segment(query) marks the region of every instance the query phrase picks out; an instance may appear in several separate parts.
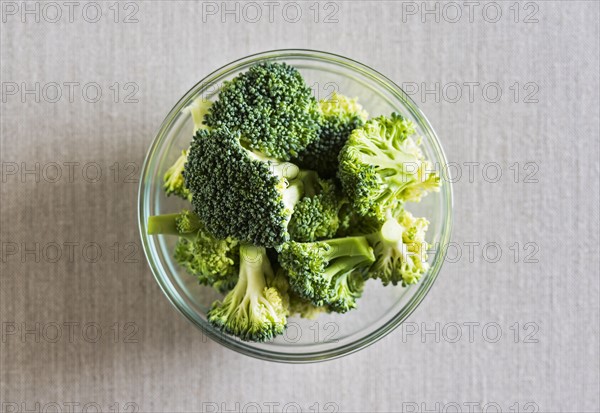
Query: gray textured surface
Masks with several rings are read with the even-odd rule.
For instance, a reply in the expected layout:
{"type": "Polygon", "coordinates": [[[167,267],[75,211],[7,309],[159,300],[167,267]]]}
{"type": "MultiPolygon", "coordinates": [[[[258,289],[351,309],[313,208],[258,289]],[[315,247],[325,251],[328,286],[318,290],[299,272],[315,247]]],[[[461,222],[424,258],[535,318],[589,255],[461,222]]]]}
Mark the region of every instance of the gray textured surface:
{"type": "MultiPolygon", "coordinates": [[[[202,2],[135,2],[137,23],[124,24],[124,3],[117,24],[109,2],[100,2],[103,18],[95,24],[84,21],[79,4],[71,24],[66,5],[60,23],[25,21],[4,2],[0,46],[2,89],[0,154],[2,162],[0,218],[3,261],[0,265],[0,318],[3,326],[0,347],[0,401],[4,410],[59,406],[65,411],[75,404],[97,403],[103,411],[136,407],[145,412],[222,410],[279,407],[347,411],[413,411],[454,409],[481,411],[484,404],[507,411],[599,412],[599,362],[598,161],[599,121],[599,4],[592,2],[538,2],[519,5],[519,23],[509,1],[496,3],[504,12],[497,23],[486,22],[479,5],[471,23],[464,4],[460,21],[452,24],[456,11],[441,7],[441,20],[422,23],[421,3],[337,2],[336,24],[321,21],[334,7],[321,2],[319,23],[314,22],[314,2],[302,3],[303,16],[298,23],[285,22],[278,5],[271,24],[265,4],[261,22],[234,21],[235,16],[210,16],[202,23],[202,2]],[[223,64],[253,52],[290,47],[329,50],[366,63],[398,82],[434,85],[462,84],[463,97],[455,104],[453,85],[446,87],[446,96],[414,96],[440,135],[449,160],[460,164],[462,177],[455,185],[455,240],[461,248],[462,258],[446,264],[432,292],[404,326],[369,348],[347,358],[314,365],[278,365],[243,357],[206,340],[173,310],[158,288],[139,249],[130,263],[124,259],[130,245],[139,245],[136,223],[137,184],[124,182],[128,162],[139,168],[156,129],[176,100],[199,79],[223,64]],[[98,82],[104,95],[98,103],[86,103],[78,91],[71,104],[66,97],[52,104],[53,90],[37,104],[33,95],[9,95],[12,84],[98,82]],[[54,184],[51,162],[79,162],[71,183],[64,163],[62,180],[54,184]],[[81,166],[95,161],[104,172],[101,181],[92,184],[81,177],[81,166]],[[82,257],[81,247],[91,241],[99,244],[104,256],[95,264],[82,257]],[[482,86],[494,82],[502,86],[502,97],[495,103],[482,98],[482,86]],[[484,244],[496,242],[503,254],[496,264],[482,256],[484,244]],[[123,103],[125,82],[139,84],[138,103],[123,103]],[[22,162],[30,169],[39,161],[42,175],[38,184],[31,175],[22,175],[22,162]],[[83,336],[80,326],[97,322],[104,336],[93,344],[93,326],[83,336]],[[406,334],[414,328],[433,328],[439,323],[441,335],[406,334]],[[483,166],[495,161],[503,175],[495,184],[493,166],[482,176],[483,166]],[[503,336],[493,344],[494,324],[482,335],[485,323],[498,323],[503,336]],[[60,243],[63,256],[55,263],[49,262],[55,250],[51,243],[60,243]],[[464,82],[479,82],[471,103],[464,82]],[[22,252],[26,248],[40,247],[39,260],[22,252]],[[467,162],[480,162],[469,183],[467,162]],[[120,82],[119,104],[108,86],[120,82]],[[522,182],[537,164],[536,182],[522,182]],[[466,323],[480,323],[471,341],[466,323]],[[121,172],[116,184],[111,166],[117,161],[121,172]],[[454,344],[455,323],[461,326],[463,336],[454,344]],[[72,260],[64,243],[77,242],[72,260]],[[534,9],[538,22],[522,22],[534,9]],[[519,99],[508,87],[519,81],[519,99]],[[39,343],[35,333],[23,335],[39,323],[39,343]],[[537,89],[531,103],[522,102],[528,93],[537,89]],[[518,263],[510,247],[519,242],[518,263]],[[71,341],[66,323],[76,323],[71,341]],[[466,245],[476,242],[472,261],[466,245]],[[53,341],[57,324],[64,335],[53,341]],[[124,339],[123,331],[131,332],[134,342],[124,339]],[[113,245],[117,241],[120,254],[115,260],[113,245]],[[115,322],[122,335],[114,338],[115,322]],[[515,322],[521,333],[515,342],[515,322]],[[20,172],[10,175],[15,162],[20,172]],[[513,170],[520,170],[518,184],[513,170]]],[[[46,20],[54,18],[54,10],[46,9],[46,20]]],[[[494,10],[487,8],[486,18],[494,19],[494,10]]]]}

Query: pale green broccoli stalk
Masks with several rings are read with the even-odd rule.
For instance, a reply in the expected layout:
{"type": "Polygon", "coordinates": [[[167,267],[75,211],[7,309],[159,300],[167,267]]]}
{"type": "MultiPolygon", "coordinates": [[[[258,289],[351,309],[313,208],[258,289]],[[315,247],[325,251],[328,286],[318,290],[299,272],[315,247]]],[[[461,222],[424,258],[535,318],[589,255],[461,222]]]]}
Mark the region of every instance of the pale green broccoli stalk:
{"type": "Polygon", "coordinates": [[[318,102],[323,114],[319,136],[316,140],[309,144],[305,150],[301,152],[296,161],[301,167],[317,171],[323,178],[335,178],[338,168],[338,155],[353,130],[363,125],[369,115],[358,102],[358,98],[351,98],[334,92],[330,99],[324,99],[318,102]]]}
{"type": "Polygon", "coordinates": [[[191,192],[185,187],[185,183],[183,173],[187,159],[187,150],[183,150],[181,154],[170,168],[165,172],[163,179],[166,196],[175,195],[185,199],[191,200],[191,192]]]}
{"type": "Polygon", "coordinates": [[[239,132],[244,145],[271,157],[283,160],[290,160],[318,137],[319,125],[322,115],[318,104],[311,91],[298,71],[285,63],[276,63],[268,62],[253,66],[230,81],[225,82],[218,97],[204,118],[206,125],[213,128],[225,127],[234,132],[239,132]]]}
{"type": "MultiPolygon", "coordinates": [[[[192,143],[184,172],[186,185],[192,192],[192,203],[194,210],[208,229],[218,237],[225,238],[229,236],[259,246],[276,247],[289,240],[288,226],[296,205],[305,196],[315,196],[327,189],[327,184],[322,182],[314,171],[300,170],[296,165],[271,159],[262,154],[247,149],[240,144],[239,135],[222,128],[210,131],[204,130],[198,131],[192,143]]],[[[305,208],[306,212],[311,214],[313,226],[329,220],[331,207],[326,203],[316,208],[305,208]],[[324,218],[317,218],[317,214],[323,214],[324,218]]],[[[308,233],[311,229],[306,227],[308,220],[296,219],[293,227],[308,233]]]]}
{"type": "Polygon", "coordinates": [[[300,296],[311,301],[316,306],[328,305],[333,311],[344,312],[356,307],[356,300],[362,293],[365,271],[375,260],[372,249],[364,237],[348,237],[308,243],[289,242],[283,245],[279,258],[280,265],[286,270],[291,287],[300,296]]]}
{"type": "Polygon", "coordinates": [[[354,130],[340,153],[339,177],[345,193],[350,200],[355,211],[361,215],[370,215],[380,220],[384,220],[388,211],[399,211],[405,201],[419,201],[426,193],[439,190],[440,184],[439,176],[433,169],[431,163],[426,160],[418,145],[410,136],[416,132],[414,124],[400,115],[395,113],[388,118],[383,116],[370,120],[362,127],[354,130]]]}
{"type": "Polygon", "coordinates": [[[429,222],[424,218],[415,218],[410,212],[403,210],[397,219],[391,217],[386,220],[379,231],[366,236],[369,243],[373,248],[376,259],[369,271],[370,277],[380,279],[384,285],[400,283],[404,286],[417,283],[423,274],[428,270],[427,253],[429,246],[425,240],[425,235],[429,222]]]}
{"type": "Polygon", "coordinates": [[[197,130],[204,129],[208,129],[208,127],[205,123],[205,118],[211,107],[213,102],[209,100],[202,96],[198,96],[190,105],[183,109],[183,111],[189,113],[192,117],[194,125],[194,134],[197,130]]]}
{"type": "Polygon", "coordinates": [[[271,340],[277,335],[283,333],[287,322],[287,310],[283,303],[281,295],[276,288],[268,287],[265,279],[274,275],[264,248],[253,246],[249,244],[241,244],[240,249],[240,257],[239,280],[233,289],[226,295],[222,301],[215,301],[208,313],[208,321],[214,326],[224,332],[238,337],[246,341],[262,342],[271,340]]]}
{"type": "Polygon", "coordinates": [[[176,262],[197,278],[200,284],[211,286],[220,292],[225,292],[231,289],[237,281],[239,262],[239,242],[233,238],[219,239],[211,235],[204,227],[196,215],[189,211],[185,210],[176,214],[168,214],[148,217],[148,234],[178,235],[179,239],[175,247],[174,256],[176,262]]]}

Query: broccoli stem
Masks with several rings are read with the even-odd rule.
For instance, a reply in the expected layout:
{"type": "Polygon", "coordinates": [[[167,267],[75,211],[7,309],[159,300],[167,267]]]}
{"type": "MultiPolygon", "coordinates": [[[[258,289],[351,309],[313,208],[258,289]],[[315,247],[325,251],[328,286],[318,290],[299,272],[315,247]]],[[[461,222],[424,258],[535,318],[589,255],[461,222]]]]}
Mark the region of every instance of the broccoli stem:
{"type": "Polygon", "coordinates": [[[361,266],[361,264],[370,263],[374,261],[372,254],[364,256],[360,255],[358,256],[346,257],[337,259],[331,264],[327,267],[323,273],[325,278],[330,282],[337,276],[353,272],[357,267],[361,266]]]}
{"type": "Polygon", "coordinates": [[[326,258],[330,261],[342,257],[357,257],[373,261],[373,254],[368,242],[364,236],[355,236],[351,237],[338,238],[326,241],[329,246],[329,250],[326,254],[326,258]]]}
{"type": "Polygon", "coordinates": [[[173,214],[166,214],[154,216],[149,216],[147,224],[147,230],[149,235],[156,235],[160,234],[169,235],[180,235],[176,224],[179,213],[173,214]]]}

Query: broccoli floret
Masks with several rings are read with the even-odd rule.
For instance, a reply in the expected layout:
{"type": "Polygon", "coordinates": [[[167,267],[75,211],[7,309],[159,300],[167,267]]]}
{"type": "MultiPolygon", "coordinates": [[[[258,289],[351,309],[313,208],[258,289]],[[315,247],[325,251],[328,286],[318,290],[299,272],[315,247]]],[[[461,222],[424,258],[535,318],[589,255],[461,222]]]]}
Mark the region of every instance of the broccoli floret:
{"type": "MultiPolygon", "coordinates": [[[[224,128],[210,131],[198,130],[191,145],[184,173],[186,185],[192,192],[192,206],[209,231],[221,238],[232,237],[259,246],[276,247],[289,239],[288,225],[295,206],[303,196],[318,195],[323,185],[315,172],[301,170],[294,164],[276,161],[261,154],[247,149],[240,144],[238,133],[233,133],[224,128]]],[[[322,213],[328,213],[327,208],[323,207],[322,213]]],[[[316,225],[322,222],[315,219],[316,225]]]]}
{"type": "Polygon", "coordinates": [[[275,288],[280,292],[284,306],[284,307],[288,309],[288,315],[291,316],[298,314],[302,318],[312,319],[316,318],[319,314],[330,311],[327,306],[316,306],[309,301],[301,297],[290,288],[288,279],[284,269],[280,266],[273,277],[266,276],[267,286],[275,288]]]}
{"type": "Polygon", "coordinates": [[[187,161],[187,150],[183,150],[181,154],[175,162],[166,172],[163,178],[165,192],[167,196],[175,195],[185,199],[191,199],[191,193],[185,186],[183,174],[184,168],[187,161]]]}
{"type": "Polygon", "coordinates": [[[370,120],[362,127],[354,130],[339,154],[340,163],[338,175],[341,181],[345,193],[349,198],[355,211],[361,215],[369,215],[381,220],[385,219],[387,211],[398,211],[405,201],[419,201],[423,195],[431,191],[438,191],[440,184],[439,175],[432,171],[432,165],[424,157],[418,145],[410,136],[416,132],[414,124],[400,115],[394,113],[388,118],[383,116],[370,120]]]}
{"type": "Polygon", "coordinates": [[[297,294],[293,291],[290,291],[289,296],[289,311],[290,315],[298,314],[300,317],[308,319],[314,319],[323,313],[327,313],[331,311],[328,306],[318,306],[314,305],[311,301],[303,298],[297,294]]]}
{"type": "Polygon", "coordinates": [[[298,71],[285,63],[262,63],[251,67],[232,80],[225,82],[219,94],[218,100],[212,105],[204,119],[207,125],[214,128],[225,127],[240,134],[243,144],[252,149],[278,159],[289,160],[294,157],[318,136],[321,113],[318,103],[298,71]]]}
{"type": "Polygon", "coordinates": [[[334,236],[340,224],[339,215],[339,210],[343,204],[333,182],[329,180],[318,180],[319,193],[312,196],[307,196],[303,198],[296,204],[288,226],[289,233],[292,240],[302,242],[310,242],[325,238],[330,238],[334,236]]]}
{"type": "Polygon", "coordinates": [[[318,101],[323,114],[323,118],[319,135],[317,139],[307,146],[305,150],[300,153],[297,162],[301,167],[317,171],[323,178],[335,178],[338,168],[338,155],[353,130],[363,125],[368,118],[368,114],[357,101],[357,97],[353,99],[335,92],[330,99],[318,101]]]}
{"type": "Polygon", "coordinates": [[[307,243],[289,242],[283,245],[279,258],[280,265],[286,270],[292,289],[300,296],[311,301],[316,306],[328,305],[333,311],[344,312],[355,307],[357,298],[361,295],[364,282],[364,270],[375,261],[372,249],[364,237],[347,237],[307,243]]]}
{"type": "Polygon", "coordinates": [[[356,213],[349,202],[346,199],[339,211],[339,227],[336,236],[340,237],[369,234],[378,230],[381,226],[382,222],[375,218],[370,216],[362,216],[356,213]]]}
{"type": "Polygon", "coordinates": [[[239,244],[237,240],[231,238],[219,239],[213,236],[206,230],[197,216],[190,211],[185,210],[176,214],[169,214],[150,217],[148,221],[148,234],[178,235],[179,239],[175,247],[174,256],[175,260],[191,274],[197,277],[200,284],[211,286],[220,292],[225,292],[231,289],[237,281],[239,261],[239,244]]]}
{"type": "Polygon", "coordinates": [[[261,342],[270,340],[278,334],[283,333],[287,322],[286,316],[287,312],[280,293],[276,288],[268,287],[266,283],[266,277],[272,277],[272,269],[263,247],[257,247],[243,243],[240,247],[240,257],[239,280],[233,289],[226,295],[222,301],[215,301],[208,313],[208,319],[211,324],[222,331],[236,336],[246,341],[254,341],[261,342]]]}
{"type": "Polygon", "coordinates": [[[391,283],[396,286],[400,281],[403,286],[417,283],[422,275],[426,272],[429,267],[427,260],[427,250],[429,246],[425,240],[425,235],[429,222],[424,218],[415,218],[410,212],[403,210],[397,219],[389,217],[378,232],[367,235],[367,240],[373,248],[376,260],[371,267],[369,273],[372,278],[379,278],[385,286],[391,283]]]}

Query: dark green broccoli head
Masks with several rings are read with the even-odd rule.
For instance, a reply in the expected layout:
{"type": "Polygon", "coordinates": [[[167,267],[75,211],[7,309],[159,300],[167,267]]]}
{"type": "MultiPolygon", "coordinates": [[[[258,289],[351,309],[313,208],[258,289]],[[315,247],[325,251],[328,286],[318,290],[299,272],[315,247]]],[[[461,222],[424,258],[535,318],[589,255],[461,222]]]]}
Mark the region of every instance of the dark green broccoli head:
{"type": "Polygon", "coordinates": [[[240,145],[237,134],[231,133],[225,128],[211,131],[201,130],[196,133],[190,149],[184,174],[187,186],[193,192],[192,203],[195,211],[209,230],[219,237],[224,238],[229,236],[261,246],[272,246],[281,244],[287,240],[287,223],[291,212],[287,210],[284,200],[285,181],[271,171],[270,164],[252,158],[248,151],[240,145]]]}
{"type": "Polygon", "coordinates": [[[388,118],[383,116],[370,120],[362,127],[354,130],[338,156],[340,161],[338,176],[341,180],[344,191],[350,200],[355,211],[361,215],[369,215],[381,220],[386,219],[390,212],[398,211],[405,201],[419,201],[427,192],[439,190],[439,175],[433,171],[432,165],[426,161],[418,145],[410,136],[415,133],[415,125],[398,114],[394,113],[388,118]]]}
{"type": "Polygon", "coordinates": [[[274,158],[288,160],[294,157],[308,145],[317,138],[321,116],[320,108],[310,89],[296,69],[284,63],[263,63],[251,67],[245,72],[224,84],[217,101],[212,105],[204,119],[207,125],[214,128],[225,127],[240,133],[244,145],[274,158]]]}
{"type": "Polygon", "coordinates": [[[287,271],[291,288],[300,296],[311,301],[314,305],[319,306],[329,304],[332,310],[343,312],[355,307],[355,302],[362,290],[361,283],[355,278],[354,273],[363,274],[365,269],[374,261],[373,251],[364,237],[348,237],[308,243],[289,242],[283,245],[279,258],[280,265],[287,271]]]}
{"type": "Polygon", "coordinates": [[[302,242],[311,242],[320,239],[333,237],[338,229],[340,221],[338,216],[340,208],[342,204],[340,197],[333,182],[329,180],[318,180],[317,189],[319,193],[312,196],[307,196],[303,198],[296,204],[288,226],[289,235],[292,240],[302,242]]]}
{"type": "Polygon", "coordinates": [[[369,115],[356,100],[358,99],[351,99],[335,92],[330,99],[319,102],[323,115],[319,136],[298,156],[297,162],[301,167],[317,171],[323,178],[335,178],[338,170],[338,155],[353,130],[363,125],[369,115]]]}

